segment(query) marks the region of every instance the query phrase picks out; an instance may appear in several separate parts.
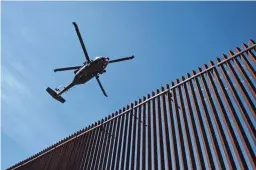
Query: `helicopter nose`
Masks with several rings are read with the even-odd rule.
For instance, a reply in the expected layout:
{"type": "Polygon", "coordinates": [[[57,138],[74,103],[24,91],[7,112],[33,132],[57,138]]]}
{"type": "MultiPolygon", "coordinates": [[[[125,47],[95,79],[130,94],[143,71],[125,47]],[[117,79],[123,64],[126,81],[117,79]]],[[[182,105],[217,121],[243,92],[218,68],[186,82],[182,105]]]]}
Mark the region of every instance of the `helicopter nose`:
{"type": "Polygon", "coordinates": [[[105,68],[108,64],[108,61],[110,61],[106,58],[108,57],[104,57],[103,59],[102,57],[102,64],[104,65],[101,65],[105,68]]]}
{"type": "Polygon", "coordinates": [[[106,64],[107,63],[109,62],[109,58],[107,56],[105,59],[106,64]]]}

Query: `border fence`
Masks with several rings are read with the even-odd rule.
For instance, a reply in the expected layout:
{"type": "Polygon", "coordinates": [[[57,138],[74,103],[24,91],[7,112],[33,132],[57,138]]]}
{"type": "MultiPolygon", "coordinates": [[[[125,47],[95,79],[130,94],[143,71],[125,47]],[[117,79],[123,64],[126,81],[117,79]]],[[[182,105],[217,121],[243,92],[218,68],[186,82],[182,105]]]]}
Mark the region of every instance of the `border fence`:
{"type": "Polygon", "coordinates": [[[234,52],[229,51],[227,55],[223,54],[222,59],[217,58],[216,64],[212,61],[196,71],[192,70],[192,74],[188,74],[165,86],[124,107],[118,111],[62,140],[27,159],[9,168],[11,170],[17,169],[20,170],[68,169],[105,170],[119,170],[146,169],[153,170],[168,169],[166,170],[176,169],[256,169],[256,110],[255,106],[256,100],[256,56],[256,43],[251,39],[248,44],[243,44],[241,49],[237,47],[234,52]]]}

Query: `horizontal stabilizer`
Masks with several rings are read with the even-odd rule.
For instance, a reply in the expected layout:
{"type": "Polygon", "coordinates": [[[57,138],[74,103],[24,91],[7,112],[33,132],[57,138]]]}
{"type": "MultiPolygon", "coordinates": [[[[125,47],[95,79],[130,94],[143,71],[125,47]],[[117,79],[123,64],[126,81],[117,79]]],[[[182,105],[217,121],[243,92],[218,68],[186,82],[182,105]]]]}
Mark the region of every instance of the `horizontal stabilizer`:
{"type": "Polygon", "coordinates": [[[66,102],[64,101],[66,100],[62,97],[57,95],[57,93],[55,91],[48,87],[46,90],[52,97],[62,103],[66,102]]]}

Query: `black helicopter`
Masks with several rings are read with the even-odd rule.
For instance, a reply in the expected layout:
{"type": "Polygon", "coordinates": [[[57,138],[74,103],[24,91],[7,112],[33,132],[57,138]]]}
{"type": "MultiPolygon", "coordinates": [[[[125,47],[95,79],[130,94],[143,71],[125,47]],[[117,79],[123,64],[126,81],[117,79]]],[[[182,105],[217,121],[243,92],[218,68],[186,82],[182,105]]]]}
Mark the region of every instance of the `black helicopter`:
{"type": "Polygon", "coordinates": [[[77,85],[83,84],[95,77],[104,95],[107,97],[107,95],[99,79],[99,75],[104,73],[106,72],[106,68],[108,64],[132,59],[135,57],[133,56],[127,57],[113,60],[109,60],[109,58],[107,57],[102,57],[104,56],[97,57],[93,60],[90,60],[90,59],[87,52],[77,24],[73,22],[76,32],[80,42],[87,61],[82,64],[84,65],[80,66],[76,66],[63,68],[58,68],[54,70],[54,72],[70,70],[75,70],[74,72],[75,76],[72,82],[61,90],[57,88],[54,90],[49,87],[46,90],[52,97],[62,103],[64,103],[65,99],[60,95],[65,92],[74,86],[77,85]]]}

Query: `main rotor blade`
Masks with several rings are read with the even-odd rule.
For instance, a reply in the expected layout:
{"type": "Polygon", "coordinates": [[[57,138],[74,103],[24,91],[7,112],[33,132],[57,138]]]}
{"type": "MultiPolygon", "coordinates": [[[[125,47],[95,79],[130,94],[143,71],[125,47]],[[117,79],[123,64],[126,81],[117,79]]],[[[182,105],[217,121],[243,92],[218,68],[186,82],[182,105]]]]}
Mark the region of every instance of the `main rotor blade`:
{"type": "Polygon", "coordinates": [[[54,69],[54,72],[61,71],[71,70],[78,69],[82,66],[73,66],[75,67],[70,67],[60,68],[54,69]]]}
{"type": "Polygon", "coordinates": [[[90,58],[89,57],[86,49],[82,38],[78,27],[76,23],[74,21],[73,24],[75,28],[77,34],[82,47],[83,51],[85,55],[85,59],[86,58],[88,62],[90,62],[90,58]]]}
{"type": "Polygon", "coordinates": [[[134,58],[134,56],[130,56],[132,57],[127,57],[113,60],[110,60],[109,63],[119,62],[122,61],[129,60],[134,58]]]}
{"type": "Polygon", "coordinates": [[[103,93],[106,97],[108,97],[99,79],[99,76],[96,76],[97,81],[103,93]]]}

